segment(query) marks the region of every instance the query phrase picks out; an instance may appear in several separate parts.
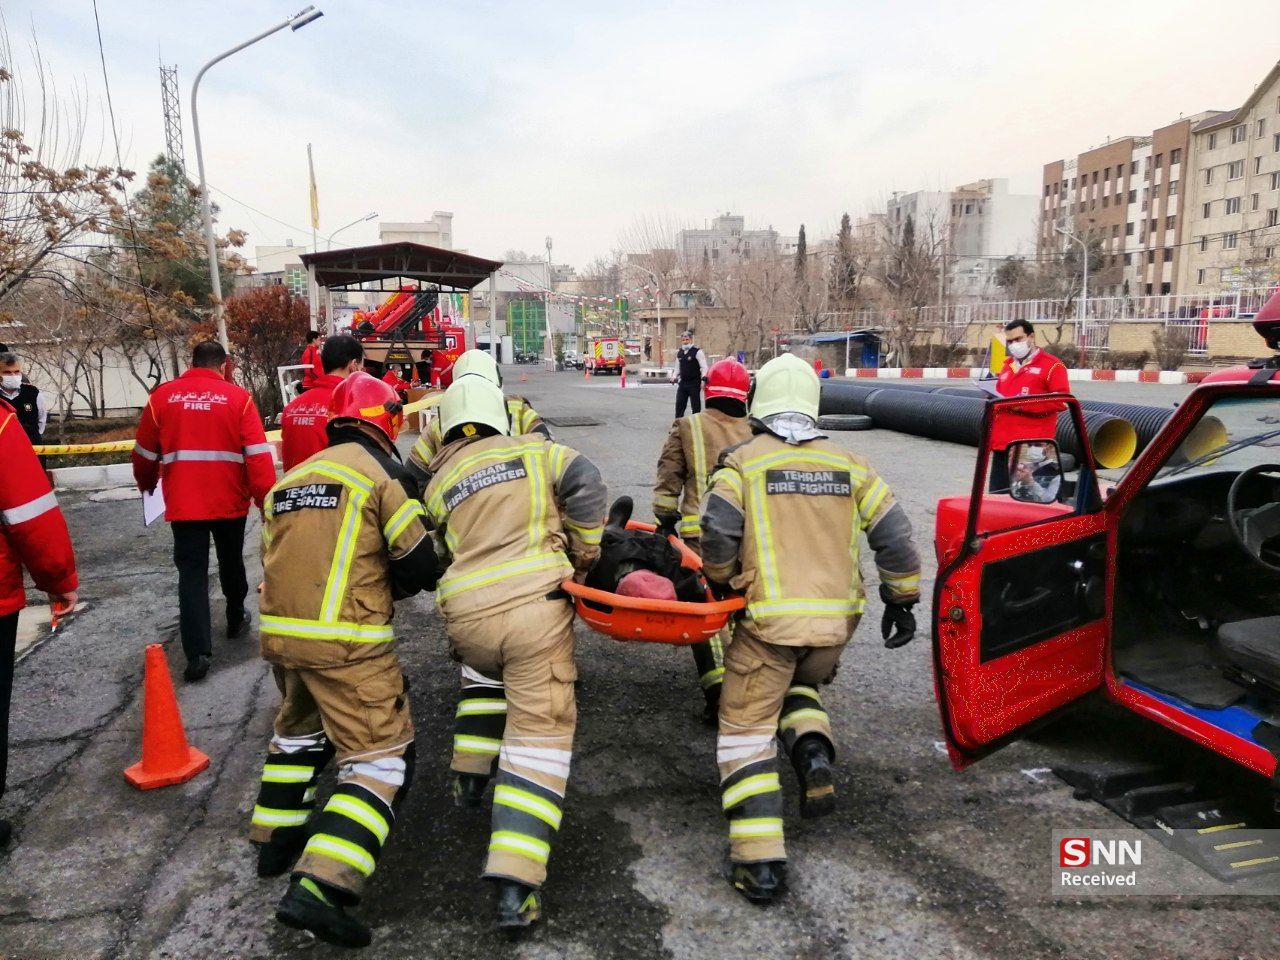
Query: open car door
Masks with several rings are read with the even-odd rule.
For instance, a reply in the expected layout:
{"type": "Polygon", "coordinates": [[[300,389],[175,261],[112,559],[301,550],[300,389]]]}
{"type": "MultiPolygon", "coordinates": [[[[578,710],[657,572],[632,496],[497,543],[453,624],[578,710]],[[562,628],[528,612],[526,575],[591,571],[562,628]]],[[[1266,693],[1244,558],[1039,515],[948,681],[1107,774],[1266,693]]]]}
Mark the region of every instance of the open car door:
{"type": "Polygon", "coordinates": [[[951,761],[960,769],[1013,738],[1026,726],[1103,685],[1107,638],[1106,599],[1108,514],[1102,510],[1093,456],[1079,404],[1067,394],[994,400],[987,404],[971,496],[947,498],[939,502],[937,519],[939,567],[933,602],[935,689],[951,761]]]}

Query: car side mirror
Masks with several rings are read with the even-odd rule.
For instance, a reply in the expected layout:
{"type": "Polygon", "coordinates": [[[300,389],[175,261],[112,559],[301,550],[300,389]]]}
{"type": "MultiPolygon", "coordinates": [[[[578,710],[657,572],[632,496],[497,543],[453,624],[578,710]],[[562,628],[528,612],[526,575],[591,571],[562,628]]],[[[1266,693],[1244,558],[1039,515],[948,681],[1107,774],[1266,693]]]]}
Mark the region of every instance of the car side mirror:
{"type": "Polygon", "coordinates": [[[1055,443],[1049,440],[1019,441],[1008,448],[1008,468],[1010,480],[1009,494],[1015,501],[1041,504],[1054,503],[1058,501],[1062,486],[1063,468],[1060,455],[1055,443]]]}

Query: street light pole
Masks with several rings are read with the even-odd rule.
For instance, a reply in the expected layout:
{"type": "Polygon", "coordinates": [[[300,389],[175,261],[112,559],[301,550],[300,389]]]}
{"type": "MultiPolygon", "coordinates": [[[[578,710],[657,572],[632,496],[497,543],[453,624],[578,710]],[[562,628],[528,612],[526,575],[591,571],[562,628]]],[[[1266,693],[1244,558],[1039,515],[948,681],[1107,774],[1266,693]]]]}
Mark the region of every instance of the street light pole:
{"type": "Polygon", "coordinates": [[[1078,312],[1080,321],[1085,320],[1088,295],[1088,277],[1089,265],[1088,248],[1084,240],[1060,226],[1054,226],[1055,231],[1080,245],[1082,253],[1083,275],[1082,291],[1080,304],[1078,312]]]}
{"type": "Polygon", "coordinates": [[[366,215],[339,228],[328,235],[327,242],[327,249],[331,250],[333,238],[339,233],[357,224],[375,219],[379,214],[375,212],[366,215]]]}
{"type": "Polygon", "coordinates": [[[213,228],[211,205],[206,177],[199,126],[197,100],[199,85],[205,73],[212,67],[223,60],[280,30],[289,27],[295,31],[321,17],[323,13],[308,5],[302,10],[279,23],[215,57],[203,66],[197,74],[192,88],[191,103],[192,122],[200,185],[202,212],[214,308],[214,316],[219,340],[224,348],[230,350],[226,329],[216,239],[213,228]]]}
{"type": "Polygon", "coordinates": [[[548,369],[555,371],[555,354],[551,326],[551,308],[553,283],[552,270],[552,238],[548,235],[545,240],[548,272],[547,277],[547,290],[545,296],[545,323],[546,357],[548,369]]]}

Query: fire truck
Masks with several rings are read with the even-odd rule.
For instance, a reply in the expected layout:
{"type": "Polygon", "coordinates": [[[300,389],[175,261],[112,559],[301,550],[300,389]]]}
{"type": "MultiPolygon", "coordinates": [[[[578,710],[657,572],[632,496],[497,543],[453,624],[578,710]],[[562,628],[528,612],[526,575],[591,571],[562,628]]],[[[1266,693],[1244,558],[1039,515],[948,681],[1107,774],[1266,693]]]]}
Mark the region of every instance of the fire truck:
{"type": "Polygon", "coordinates": [[[593,376],[604,373],[621,375],[625,366],[625,358],[622,341],[618,338],[593,338],[589,341],[584,364],[586,372],[593,376]]]}

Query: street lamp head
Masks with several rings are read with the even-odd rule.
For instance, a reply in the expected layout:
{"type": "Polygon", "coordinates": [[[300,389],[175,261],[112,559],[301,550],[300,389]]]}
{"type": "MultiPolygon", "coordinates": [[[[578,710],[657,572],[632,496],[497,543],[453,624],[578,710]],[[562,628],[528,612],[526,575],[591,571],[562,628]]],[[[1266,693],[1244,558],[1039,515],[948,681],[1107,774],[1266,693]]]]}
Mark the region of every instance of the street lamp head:
{"type": "Polygon", "coordinates": [[[323,11],[316,10],[313,6],[308,6],[290,19],[290,29],[295,32],[305,26],[324,16],[323,11]]]}
{"type": "Polygon", "coordinates": [[[376,212],[372,212],[363,218],[363,221],[369,221],[375,219],[380,215],[376,212]]]}

